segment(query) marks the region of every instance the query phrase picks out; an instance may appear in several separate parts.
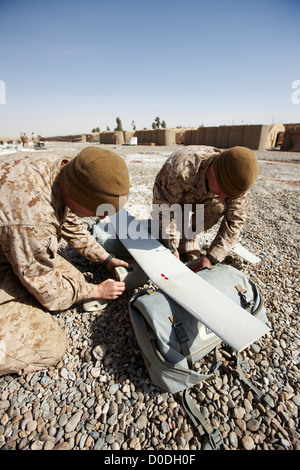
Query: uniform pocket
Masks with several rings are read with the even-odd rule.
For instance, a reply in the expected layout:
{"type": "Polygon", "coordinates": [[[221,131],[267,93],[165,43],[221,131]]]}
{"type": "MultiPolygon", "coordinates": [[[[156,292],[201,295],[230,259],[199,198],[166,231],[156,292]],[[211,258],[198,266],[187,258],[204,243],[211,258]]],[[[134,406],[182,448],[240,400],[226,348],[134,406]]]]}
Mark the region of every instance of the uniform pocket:
{"type": "Polygon", "coordinates": [[[55,235],[51,235],[47,245],[47,250],[46,250],[48,255],[50,259],[54,259],[56,257],[57,249],[57,238],[55,235]]]}

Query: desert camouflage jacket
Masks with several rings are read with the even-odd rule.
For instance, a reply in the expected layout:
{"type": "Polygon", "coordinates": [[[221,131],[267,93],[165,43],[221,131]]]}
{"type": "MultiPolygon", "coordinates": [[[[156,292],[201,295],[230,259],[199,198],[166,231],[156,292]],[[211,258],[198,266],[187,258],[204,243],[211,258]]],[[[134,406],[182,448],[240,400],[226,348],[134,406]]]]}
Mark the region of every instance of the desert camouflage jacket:
{"type": "MultiPolygon", "coordinates": [[[[231,200],[227,198],[223,201],[217,196],[207,190],[205,179],[205,174],[209,166],[217,155],[222,151],[214,147],[202,146],[187,146],[180,149],[172,154],[166,161],[156,178],[153,190],[153,205],[169,204],[169,206],[175,204],[204,204],[204,230],[207,230],[213,226],[221,219],[219,229],[207,252],[220,261],[222,261],[235,244],[246,219],[247,211],[247,200],[245,195],[235,199],[231,200]]],[[[176,226],[175,221],[171,219],[171,223],[166,232],[170,234],[170,240],[174,248],[178,248],[180,241],[180,230],[176,226]]]]}
{"type": "Polygon", "coordinates": [[[64,159],[48,154],[14,154],[0,158],[0,269],[10,264],[23,285],[32,293],[43,306],[50,310],[59,310],[68,308],[75,302],[92,297],[93,285],[73,278],[65,272],[61,272],[56,266],[57,249],[61,238],[65,239],[72,248],[93,262],[97,260],[104,250],[81,224],[80,219],[65,207],[62,207],[59,186],[59,179],[60,169],[64,159]]]}

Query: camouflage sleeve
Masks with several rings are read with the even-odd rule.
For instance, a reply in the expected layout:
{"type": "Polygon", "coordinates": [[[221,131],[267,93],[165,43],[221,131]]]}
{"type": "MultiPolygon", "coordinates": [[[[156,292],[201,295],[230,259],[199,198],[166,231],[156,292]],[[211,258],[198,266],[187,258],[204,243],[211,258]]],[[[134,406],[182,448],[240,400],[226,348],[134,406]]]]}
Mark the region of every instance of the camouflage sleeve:
{"type": "Polygon", "coordinates": [[[184,192],[184,179],[177,166],[169,164],[167,163],[158,174],[155,181],[153,189],[153,201],[152,212],[151,214],[153,218],[159,221],[160,228],[162,236],[165,240],[169,239],[171,244],[176,249],[179,245],[181,234],[181,227],[177,227],[174,217],[170,211],[170,207],[180,203],[184,192]]]}
{"type": "Polygon", "coordinates": [[[238,239],[247,217],[247,199],[245,195],[240,198],[227,202],[227,209],[221,223],[217,234],[206,253],[208,253],[221,262],[231,250],[238,239]]]}
{"type": "Polygon", "coordinates": [[[92,262],[96,262],[103,253],[105,253],[105,250],[95,239],[83,226],[80,220],[76,215],[69,211],[66,220],[63,225],[61,231],[62,236],[68,243],[73,249],[88,259],[92,262]]]}
{"type": "MultiPolygon", "coordinates": [[[[157,213],[162,212],[162,205],[174,207],[173,215],[177,209],[176,205],[181,205],[186,199],[186,194],[190,195],[189,199],[197,201],[197,193],[196,189],[199,178],[199,170],[203,161],[209,162],[214,155],[220,153],[219,149],[208,146],[187,146],[181,148],[173,153],[166,161],[155,179],[153,190],[153,205],[152,218],[159,219],[162,232],[165,236],[169,237],[171,243],[174,248],[178,248],[182,234],[182,229],[181,218],[176,222],[176,217],[170,216],[170,210],[166,209],[166,215],[169,215],[169,225],[167,222],[167,217],[165,217],[165,225],[162,221],[162,217],[158,218],[157,213]]],[[[182,206],[180,212],[182,215],[182,206]]]]}
{"type": "Polygon", "coordinates": [[[49,226],[28,226],[24,227],[16,226],[9,226],[2,229],[1,234],[1,246],[15,273],[26,288],[44,307],[51,311],[68,309],[74,303],[87,298],[92,298],[94,286],[84,281],[83,276],[79,273],[78,277],[68,273],[66,270],[62,271],[57,267],[57,247],[58,241],[56,235],[51,233],[49,226]]]}
{"type": "Polygon", "coordinates": [[[162,204],[164,203],[170,205],[174,204],[181,200],[182,195],[184,190],[183,184],[184,180],[177,166],[171,164],[171,161],[167,161],[156,177],[153,189],[153,204],[162,204]]]}

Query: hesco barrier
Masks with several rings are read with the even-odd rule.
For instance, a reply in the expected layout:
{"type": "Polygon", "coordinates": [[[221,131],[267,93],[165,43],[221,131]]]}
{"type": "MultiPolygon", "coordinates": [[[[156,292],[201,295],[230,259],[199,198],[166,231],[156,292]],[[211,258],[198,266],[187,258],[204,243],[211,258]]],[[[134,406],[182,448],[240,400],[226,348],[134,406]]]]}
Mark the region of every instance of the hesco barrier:
{"type": "Polygon", "coordinates": [[[287,125],[281,150],[284,151],[300,152],[300,125],[287,125]]]}
{"type": "Polygon", "coordinates": [[[200,127],[197,129],[187,129],[184,134],[184,145],[204,145],[213,146],[219,148],[229,148],[235,146],[242,146],[247,147],[253,150],[272,148],[276,146],[277,138],[279,134],[285,131],[285,126],[281,124],[276,124],[274,125],[242,125],[236,126],[200,127]]]}
{"type": "Polygon", "coordinates": [[[151,144],[161,146],[172,146],[177,144],[188,145],[202,145],[213,146],[219,148],[229,148],[235,146],[244,146],[254,150],[270,148],[275,147],[278,140],[278,135],[285,133],[285,126],[281,124],[273,125],[250,125],[202,127],[196,128],[161,129],[129,131],[123,132],[119,131],[109,132],[100,132],[100,144],[114,144],[119,145],[128,144],[130,137],[137,137],[137,141],[138,145],[147,145],[151,144]]]}
{"type": "Polygon", "coordinates": [[[41,136],[40,141],[50,142],[52,141],[65,142],[85,142],[87,141],[86,134],[80,134],[76,135],[59,136],[51,137],[42,137],[41,136]]]}
{"type": "Polygon", "coordinates": [[[122,131],[115,131],[111,132],[107,131],[100,133],[100,144],[113,144],[120,145],[127,144],[131,137],[137,137],[137,141],[139,145],[147,144],[151,144],[163,146],[171,146],[176,144],[175,133],[175,129],[156,129],[152,130],[122,131]]]}
{"type": "Polygon", "coordinates": [[[40,140],[49,141],[90,142],[99,142],[100,144],[123,145],[129,143],[131,137],[137,137],[137,145],[155,145],[160,146],[187,145],[203,145],[212,146],[223,149],[235,146],[244,146],[254,150],[277,148],[287,151],[300,151],[300,124],[275,124],[271,125],[248,125],[226,126],[219,126],[192,128],[175,128],[142,130],[130,131],[106,131],[99,133],[41,138],[40,140]]]}

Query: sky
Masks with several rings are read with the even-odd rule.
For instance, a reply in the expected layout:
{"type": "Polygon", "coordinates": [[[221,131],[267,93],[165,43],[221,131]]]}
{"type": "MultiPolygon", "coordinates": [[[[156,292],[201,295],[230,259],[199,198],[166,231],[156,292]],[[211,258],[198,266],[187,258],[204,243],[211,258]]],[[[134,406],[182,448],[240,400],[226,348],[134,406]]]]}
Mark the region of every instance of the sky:
{"type": "Polygon", "coordinates": [[[43,136],[49,136],[88,133],[95,127],[113,130],[116,126],[116,118],[120,118],[124,130],[131,130],[133,120],[137,129],[150,128],[157,116],[170,127],[188,127],[251,124],[300,123],[300,0],[179,0],[84,0],[0,0],[0,136],[17,136],[24,131],[29,137],[33,131],[43,136]]]}

